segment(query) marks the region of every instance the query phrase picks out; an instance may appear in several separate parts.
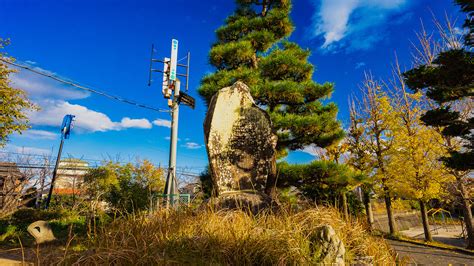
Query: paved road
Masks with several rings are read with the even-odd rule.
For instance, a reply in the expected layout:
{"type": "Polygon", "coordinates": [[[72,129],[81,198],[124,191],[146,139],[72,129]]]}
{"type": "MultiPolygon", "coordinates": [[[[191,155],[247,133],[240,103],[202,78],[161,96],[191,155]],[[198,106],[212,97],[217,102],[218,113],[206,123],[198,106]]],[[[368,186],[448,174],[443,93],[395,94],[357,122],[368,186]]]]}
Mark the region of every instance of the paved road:
{"type": "Polygon", "coordinates": [[[406,262],[410,265],[454,265],[474,265],[474,256],[435,248],[429,247],[403,242],[391,240],[387,240],[393,249],[397,252],[399,257],[402,262],[406,262]]]}

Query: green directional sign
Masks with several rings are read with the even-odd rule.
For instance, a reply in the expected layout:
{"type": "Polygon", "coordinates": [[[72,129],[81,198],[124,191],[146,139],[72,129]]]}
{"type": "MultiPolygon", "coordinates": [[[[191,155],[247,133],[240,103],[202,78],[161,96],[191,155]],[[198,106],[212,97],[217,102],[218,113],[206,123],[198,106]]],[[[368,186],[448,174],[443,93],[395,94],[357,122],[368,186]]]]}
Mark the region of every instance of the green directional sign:
{"type": "Polygon", "coordinates": [[[176,79],[177,69],[177,65],[178,47],[178,40],[172,38],[171,60],[170,63],[170,80],[175,81],[176,79]]]}

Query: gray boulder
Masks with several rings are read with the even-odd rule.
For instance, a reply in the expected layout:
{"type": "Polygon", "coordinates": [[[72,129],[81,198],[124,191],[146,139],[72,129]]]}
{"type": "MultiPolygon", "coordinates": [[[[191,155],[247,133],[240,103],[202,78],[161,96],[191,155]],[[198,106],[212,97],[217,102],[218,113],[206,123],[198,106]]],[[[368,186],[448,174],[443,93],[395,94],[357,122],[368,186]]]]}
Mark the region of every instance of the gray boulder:
{"type": "Polygon", "coordinates": [[[336,265],[341,266],[345,265],[344,259],[345,253],[345,248],[343,243],[337,235],[333,228],[329,225],[323,225],[317,229],[311,237],[311,241],[313,249],[313,253],[316,261],[325,265],[336,265]]]}
{"type": "Polygon", "coordinates": [[[217,194],[239,191],[249,191],[264,192],[267,185],[267,181],[275,175],[275,150],[277,139],[276,135],[272,132],[272,126],[270,118],[267,113],[255,104],[247,86],[241,82],[237,82],[233,85],[222,89],[214,95],[210,102],[204,125],[206,145],[210,163],[210,168],[217,194]]]}
{"type": "Polygon", "coordinates": [[[35,222],[34,222],[27,227],[27,231],[35,238],[37,244],[40,244],[48,242],[55,241],[56,240],[50,226],[48,222],[40,220],[35,222]]]}

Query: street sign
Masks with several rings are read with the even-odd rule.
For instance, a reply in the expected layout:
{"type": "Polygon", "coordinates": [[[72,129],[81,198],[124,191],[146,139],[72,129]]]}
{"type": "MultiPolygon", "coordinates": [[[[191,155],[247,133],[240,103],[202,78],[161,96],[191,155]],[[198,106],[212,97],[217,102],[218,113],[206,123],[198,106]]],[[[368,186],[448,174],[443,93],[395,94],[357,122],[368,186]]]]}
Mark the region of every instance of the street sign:
{"type": "Polygon", "coordinates": [[[64,139],[68,139],[70,135],[72,127],[72,123],[74,119],[75,116],[73,115],[67,114],[63,119],[63,120],[61,128],[61,137],[64,139]]]}
{"type": "Polygon", "coordinates": [[[191,96],[188,94],[184,92],[180,91],[180,93],[178,97],[178,102],[187,105],[193,109],[195,108],[195,99],[191,96]]]}
{"type": "Polygon", "coordinates": [[[176,79],[177,69],[177,65],[178,47],[178,40],[172,38],[171,60],[170,63],[170,75],[169,79],[173,81],[177,80],[176,79]]]}

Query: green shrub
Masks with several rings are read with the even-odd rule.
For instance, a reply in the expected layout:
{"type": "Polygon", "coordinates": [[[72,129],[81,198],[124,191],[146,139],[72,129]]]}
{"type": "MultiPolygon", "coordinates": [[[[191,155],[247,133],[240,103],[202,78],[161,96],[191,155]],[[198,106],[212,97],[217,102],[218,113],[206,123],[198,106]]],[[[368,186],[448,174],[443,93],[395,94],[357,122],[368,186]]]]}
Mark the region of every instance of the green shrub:
{"type": "Polygon", "coordinates": [[[38,220],[42,220],[49,221],[55,219],[57,219],[61,217],[61,211],[57,210],[41,210],[29,208],[24,208],[18,210],[12,214],[11,219],[11,223],[17,225],[26,225],[26,226],[38,220]]]}
{"type": "Polygon", "coordinates": [[[50,209],[58,209],[62,210],[67,209],[73,209],[79,211],[83,211],[87,209],[88,208],[87,204],[84,200],[80,195],[54,195],[51,200],[50,209]]]}
{"type": "Polygon", "coordinates": [[[12,225],[8,225],[1,231],[3,231],[0,235],[0,243],[11,239],[17,237],[18,233],[17,231],[17,227],[12,225]]]}

